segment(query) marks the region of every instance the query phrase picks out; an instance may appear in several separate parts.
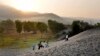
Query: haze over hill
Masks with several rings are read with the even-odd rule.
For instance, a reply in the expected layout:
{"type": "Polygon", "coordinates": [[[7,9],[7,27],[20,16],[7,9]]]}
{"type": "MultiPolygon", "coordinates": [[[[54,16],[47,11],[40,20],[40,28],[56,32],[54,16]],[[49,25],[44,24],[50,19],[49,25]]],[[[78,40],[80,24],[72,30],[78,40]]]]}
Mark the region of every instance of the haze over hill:
{"type": "Polygon", "coordinates": [[[14,18],[18,17],[16,18],[25,17],[30,17],[34,15],[37,15],[39,13],[33,12],[25,13],[16,9],[9,6],[4,5],[0,5],[0,17],[5,18],[14,18]]]}
{"type": "Polygon", "coordinates": [[[99,22],[100,22],[100,20],[94,20],[96,19],[93,20],[85,18],[76,18],[72,17],[74,18],[70,17],[62,17],[52,13],[44,13],[30,12],[24,12],[17,10],[14,8],[4,5],[0,5],[0,20],[9,19],[16,20],[16,19],[24,21],[24,20],[27,21],[35,21],[46,22],[46,24],[49,19],[51,20],[55,20],[62,23],[66,24],[70,24],[74,21],[72,20],[83,20],[92,24],[99,22]]]}

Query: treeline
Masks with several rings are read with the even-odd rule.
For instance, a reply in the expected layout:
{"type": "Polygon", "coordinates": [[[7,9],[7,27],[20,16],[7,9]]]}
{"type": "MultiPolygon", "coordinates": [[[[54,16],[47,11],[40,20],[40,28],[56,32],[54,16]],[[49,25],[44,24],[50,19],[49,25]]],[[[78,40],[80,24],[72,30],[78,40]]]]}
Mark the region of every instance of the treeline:
{"type": "Polygon", "coordinates": [[[3,20],[5,21],[0,21],[0,33],[13,33],[15,30],[18,34],[19,33],[25,32],[23,33],[27,32],[38,33],[36,32],[44,33],[48,32],[49,33],[55,34],[63,30],[69,28],[73,30],[68,33],[70,37],[71,36],[72,36],[86,30],[97,27],[100,27],[100,23],[98,23],[94,25],[89,24],[88,22],[80,21],[73,21],[72,25],[71,25],[67,27],[65,27],[67,26],[63,24],[53,20],[48,20],[48,23],[47,24],[43,22],[36,22],[30,21],[26,21],[14,20],[16,21],[8,20],[3,20]]]}
{"type": "Polygon", "coordinates": [[[97,23],[93,25],[88,23],[89,22],[80,21],[76,20],[78,21],[73,21],[72,25],[71,26],[72,30],[73,31],[69,32],[69,36],[72,36],[84,31],[88,30],[89,29],[100,27],[100,23],[97,23]]]}
{"type": "Polygon", "coordinates": [[[48,27],[47,24],[46,24],[42,22],[36,22],[26,21],[22,22],[18,20],[15,21],[16,27],[16,29],[18,33],[21,33],[22,31],[27,32],[34,32],[38,31],[42,32],[46,32],[48,27]]]}
{"type": "Polygon", "coordinates": [[[23,21],[23,22],[19,20],[11,21],[13,20],[3,20],[5,21],[1,21],[0,24],[0,33],[2,33],[6,31],[7,32],[10,30],[11,31],[15,29],[16,27],[16,31],[17,33],[28,32],[34,32],[32,33],[37,32],[42,32],[40,33],[49,32],[56,33],[64,29],[65,27],[63,24],[52,20],[48,20],[48,24],[47,24],[43,22],[39,22],[27,21],[23,21]],[[14,29],[14,27],[15,27],[15,28],[14,29]]]}

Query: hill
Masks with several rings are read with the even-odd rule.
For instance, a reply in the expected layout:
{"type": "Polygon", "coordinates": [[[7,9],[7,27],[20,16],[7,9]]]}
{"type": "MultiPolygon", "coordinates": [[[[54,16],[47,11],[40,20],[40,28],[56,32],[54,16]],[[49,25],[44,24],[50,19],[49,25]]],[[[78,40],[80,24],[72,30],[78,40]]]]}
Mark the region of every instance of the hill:
{"type": "Polygon", "coordinates": [[[37,50],[33,51],[32,48],[22,49],[0,49],[0,56],[100,56],[100,28],[96,28],[98,29],[93,29],[85,31],[81,33],[70,38],[69,41],[64,41],[64,40],[56,42],[51,43],[49,46],[49,48],[45,48],[40,50],[37,50]]]}
{"type": "Polygon", "coordinates": [[[5,5],[0,5],[0,20],[10,19],[15,20],[19,19],[17,20],[27,21],[38,21],[47,23],[48,20],[55,20],[62,23],[67,24],[71,24],[73,20],[74,19],[61,17],[53,13],[44,13],[30,12],[23,12],[9,6],[5,5]]]}
{"type": "Polygon", "coordinates": [[[49,47],[51,48],[42,49],[38,51],[33,51],[32,53],[32,51],[27,53],[23,53],[25,54],[20,56],[100,56],[100,29],[90,29],[92,30],[88,30],[81,33],[77,35],[70,38],[69,41],[64,42],[66,41],[60,41],[57,43],[54,44],[56,45],[49,47]]]}
{"type": "Polygon", "coordinates": [[[75,20],[82,20],[86,22],[89,22],[90,24],[94,24],[98,22],[100,22],[100,20],[98,19],[85,18],[79,17],[62,17],[57,15],[53,13],[45,13],[31,12],[23,12],[21,11],[6,5],[0,5],[0,20],[10,19],[15,20],[19,19],[17,20],[27,21],[38,21],[47,23],[48,20],[55,20],[62,23],[66,24],[70,24],[75,20]]]}
{"type": "Polygon", "coordinates": [[[26,13],[21,11],[9,6],[5,5],[0,5],[0,19],[4,19],[15,18],[28,17],[30,17],[34,15],[37,15],[39,13],[33,12],[28,12],[26,13]]]}

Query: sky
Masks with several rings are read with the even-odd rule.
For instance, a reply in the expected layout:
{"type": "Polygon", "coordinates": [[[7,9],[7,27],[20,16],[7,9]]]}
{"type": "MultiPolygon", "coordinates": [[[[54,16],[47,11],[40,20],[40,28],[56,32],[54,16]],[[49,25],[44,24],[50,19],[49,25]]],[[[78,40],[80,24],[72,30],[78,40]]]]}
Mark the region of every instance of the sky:
{"type": "Polygon", "coordinates": [[[61,16],[68,17],[78,17],[93,18],[100,18],[100,0],[0,0],[0,4],[5,4],[9,6],[11,6],[17,9],[24,11],[30,11],[44,13],[54,13],[61,16]]]}

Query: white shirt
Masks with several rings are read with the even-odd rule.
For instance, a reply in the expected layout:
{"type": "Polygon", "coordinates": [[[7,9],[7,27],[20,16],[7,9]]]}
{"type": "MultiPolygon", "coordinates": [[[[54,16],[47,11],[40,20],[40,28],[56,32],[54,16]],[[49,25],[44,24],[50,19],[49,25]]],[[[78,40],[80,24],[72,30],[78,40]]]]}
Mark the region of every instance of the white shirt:
{"type": "Polygon", "coordinates": [[[47,43],[46,42],[42,42],[42,44],[44,47],[45,49],[47,45],[47,43]]]}
{"type": "Polygon", "coordinates": [[[66,35],[66,38],[68,38],[68,35],[66,35]]]}

